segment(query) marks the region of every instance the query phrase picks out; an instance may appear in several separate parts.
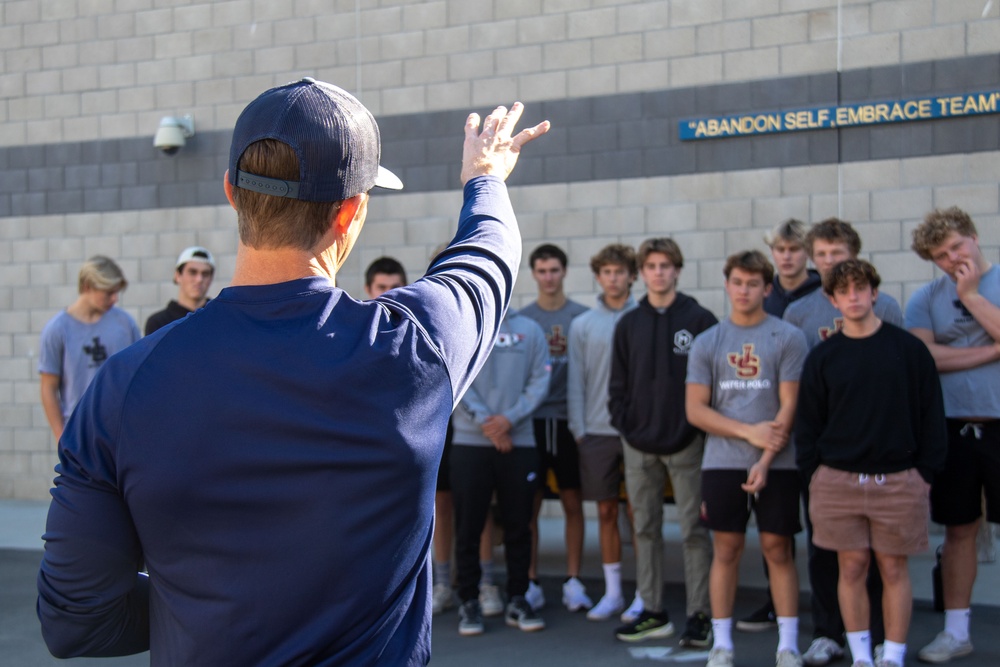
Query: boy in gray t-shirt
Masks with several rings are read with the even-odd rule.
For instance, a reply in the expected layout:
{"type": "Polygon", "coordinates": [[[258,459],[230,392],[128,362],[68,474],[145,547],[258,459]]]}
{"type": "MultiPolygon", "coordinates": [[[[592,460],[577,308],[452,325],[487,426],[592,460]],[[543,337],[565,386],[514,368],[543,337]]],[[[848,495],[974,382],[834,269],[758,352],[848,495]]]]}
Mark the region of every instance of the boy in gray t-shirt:
{"type": "Polygon", "coordinates": [[[764,312],[763,299],[770,290],[775,270],[760,251],[745,251],[728,257],[724,270],[726,291],[733,309],[728,319],[698,335],[691,349],[687,371],[686,411],[691,424],[707,432],[702,479],[703,518],[713,533],[714,551],[711,576],[712,620],[714,640],[707,667],[727,667],[733,665],[732,618],[740,558],[745,544],[745,530],[751,509],[756,513],[762,549],[770,571],[770,584],[777,615],[779,638],[776,660],[777,667],[800,667],[802,663],[797,644],[798,624],[798,579],[792,555],[792,540],[801,527],[799,521],[800,482],[792,447],[786,447],[793,420],[799,376],[808,349],[803,335],[798,329],[764,312]]]}
{"type": "Polygon", "coordinates": [[[79,295],[75,301],[46,324],[41,333],[39,364],[41,402],[46,416],[56,440],[60,438],[66,421],[101,366],[111,355],[127,347],[140,338],[140,332],[133,318],[127,312],[115,307],[120,293],[128,285],[123,273],[114,261],[104,256],[93,256],[80,269],[78,281],[79,295]]]}

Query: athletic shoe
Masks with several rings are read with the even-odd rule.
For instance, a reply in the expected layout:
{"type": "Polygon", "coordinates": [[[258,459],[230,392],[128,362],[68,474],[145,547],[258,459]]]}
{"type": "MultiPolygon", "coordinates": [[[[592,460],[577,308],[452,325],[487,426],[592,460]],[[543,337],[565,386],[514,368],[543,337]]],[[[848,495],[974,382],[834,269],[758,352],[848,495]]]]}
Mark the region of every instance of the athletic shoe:
{"type": "Polygon", "coordinates": [[[803,664],[801,655],[795,651],[788,649],[782,649],[776,653],[776,667],[802,667],[803,664]]]}
{"type": "Polygon", "coordinates": [[[873,663],[866,661],[860,660],[856,660],[852,665],[852,667],[874,667],[873,663]]]}
{"type": "Polygon", "coordinates": [[[611,597],[605,594],[595,606],[590,609],[587,614],[587,619],[594,621],[602,621],[607,620],[620,613],[624,607],[624,600],[620,597],[611,597]]]}
{"type": "Polygon", "coordinates": [[[769,601],[752,613],[738,620],[735,625],[736,629],[743,632],[761,632],[773,629],[777,627],[776,614],[772,603],[769,601]]]}
{"type": "Polygon", "coordinates": [[[440,583],[433,586],[432,597],[432,614],[438,614],[453,607],[455,603],[454,593],[451,587],[446,584],[440,583]]]}
{"type": "Polygon", "coordinates": [[[655,613],[643,611],[634,623],[624,625],[616,629],[615,634],[618,639],[627,642],[636,642],[651,638],[661,638],[673,636],[675,630],[666,612],[655,613]]]}
{"type": "Polygon", "coordinates": [[[686,627],[679,641],[679,646],[687,648],[709,648],[712,644],[713,634],[711,621],[705,613],[699,612],[687,618],[686,627]]]}
{"type": "Polygon", "coordinates": [[[620,619],[622,623],[629,624],[633,623],[637,620],[644,610],[644,604],[637,590],[633,600],[629,607],[622,613],[620,619]]]}
{"type": "Polygon", "coordinates": [[[593,606],[593,602],[586,593],[584,585],[575,577],[571,577],[562,585],[562,602],[570,612],[575,612],[583,609],[590,610],[593,606]]]}
{"type": "Polygon", "coordinates": [[[481,635],[484,631],[483,617],[480,605],[478,600],[470,600],[463,603],[460,607],[458,612],[459,616],[459,634],[463,636],[481,635]]]}
{"type": "Polygon", "coordinates": [[[923,662],[936,663],[945,663],[955,658],[971,654],[974,650],[970,640],[959,641],[950,633],[942,630],[933,641],[921,649],[918,654],[918,659],[923,662]]]}
{"type": "Polygon", "coordinates": [[[816,637],[802,657],[802,661],[806,664],[815,667],[820,667],[828,664],[836,660],[843,658],[844,654],[843,648],[833,639],[826,637],[816,637]]]}
{"type": "Polygon", "coordinates": [[[875,667],[902,667],[900,664],[894,661],[880,660],[875,662],[875,667]]]}
{"type": "Polygon", "coordinates": [[[876,663],[884,659],[884,644],[877,644],[874,649],[874,653],[873,657],[875,662],[876,663]]]}
{"type": "Polygon", "coordinates": [[[494,617],[502,614],[504,610],[504,605],[497,586],[488,584],[481,584],[479,588],[479,603],[481,607],[482,615],[486,617],[494,617]]]}
{"type": "Polygon", "coordinates": [[[708,660],[705,667],[734,667],[734,655],[732,650],[723,648],[713,648],[709,654],[708,660]]]}
{"type": "Polygon", "coordinates": [[[541,630],[545,628],[545,624],[528,602],[524,596],[513,596],[506,608],[506,624],[526,632],[532,632],[541,630]]]}
{"type": "Polygon", "coordinates": [[[544,593],[540,585],[532,581],[529,581],[529,585],[524,597],[527,599],[533,610],[537,611],[541,609],[545,606],[545,598],[544,593]]]}

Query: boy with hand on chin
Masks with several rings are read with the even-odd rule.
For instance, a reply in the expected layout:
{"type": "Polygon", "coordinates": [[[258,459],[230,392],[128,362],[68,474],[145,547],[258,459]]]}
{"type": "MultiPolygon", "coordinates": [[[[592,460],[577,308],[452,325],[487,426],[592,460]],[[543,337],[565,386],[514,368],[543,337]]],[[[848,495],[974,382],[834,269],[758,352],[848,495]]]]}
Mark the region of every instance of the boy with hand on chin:
{"type": "Polygon", "coordinates": [[[865,585],[872,552],[883,580],[882,604],[886,638],[876,667],[902,667],[905,657],[905,641],[912,610],[912,593],[907,564],[908,556],[928,549],[929,484],[935,471],[943,466],[947,441],[941,388],[931,355],[918,338],[882,320],[873,312],[880,278],[873,265],[863,260],[852,259],[838,264],[825,275],[823,291],[843,316],[842,329],[810,353],[801,376],[795,434],[797,461],[809,486],[809,512],[813,527],[813,541],[820,547],[837,551],[839,569],[838,598],[854,667],[872,667],[869,597],[865,585]]]}

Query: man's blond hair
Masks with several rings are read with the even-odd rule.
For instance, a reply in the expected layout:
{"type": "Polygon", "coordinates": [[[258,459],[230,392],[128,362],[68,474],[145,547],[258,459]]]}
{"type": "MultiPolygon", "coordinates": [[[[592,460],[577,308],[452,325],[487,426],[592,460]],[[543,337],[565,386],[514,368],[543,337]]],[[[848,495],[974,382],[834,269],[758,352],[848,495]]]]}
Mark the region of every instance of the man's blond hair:
{"type": "Polygon", "coordinates": [[[124,290],[127,286],[127,281],[121,268],[110,258],[99,254],[88,259],[80,268],[78,279],[78,292],[83,293],[87,288],[107,292],[124,290]]]}

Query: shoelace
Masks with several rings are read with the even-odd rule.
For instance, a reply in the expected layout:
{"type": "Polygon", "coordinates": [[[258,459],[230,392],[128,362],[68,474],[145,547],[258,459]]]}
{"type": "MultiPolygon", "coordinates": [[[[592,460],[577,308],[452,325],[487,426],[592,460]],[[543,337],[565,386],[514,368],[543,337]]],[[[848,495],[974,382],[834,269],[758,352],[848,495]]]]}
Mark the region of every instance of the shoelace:
{"type": "Polygon", "coordinates": [[[960,435],[967,438],[969,430],[972,430],[974,439],[982,440],[983,425],[979,423],[966,423],[960,431],[960,435]]]}

